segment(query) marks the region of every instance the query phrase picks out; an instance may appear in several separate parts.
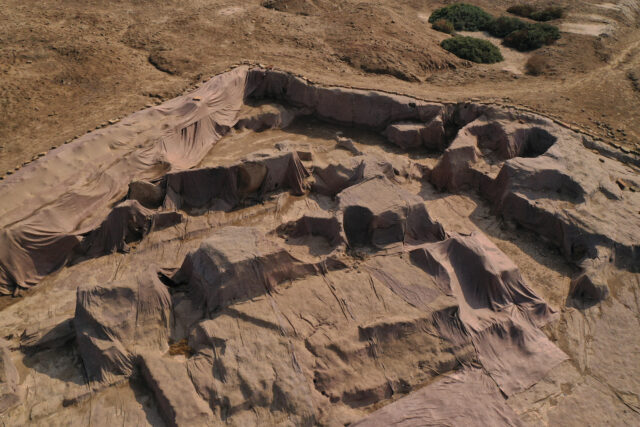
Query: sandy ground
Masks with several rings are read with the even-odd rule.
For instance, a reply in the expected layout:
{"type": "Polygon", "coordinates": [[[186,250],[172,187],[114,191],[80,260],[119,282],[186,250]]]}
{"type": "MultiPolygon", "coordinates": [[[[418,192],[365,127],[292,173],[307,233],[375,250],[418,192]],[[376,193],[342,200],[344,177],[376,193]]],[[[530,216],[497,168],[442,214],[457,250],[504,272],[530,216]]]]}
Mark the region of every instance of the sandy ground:
{"type": "MultiPolygon", "coordinates": [[[[31,3],[7,0],[0,7],[0,171],[13,170],[36,155],[112,120],[177,94],[239,62],[262,63],[304,75],[317,82],[398,91],[433,100],[463,101],[474,97],[481,101],[520,105],[568,121],[627,149],[635,149],[640,133],[637,107],[640,97],[637,84],[640,44],[637,1],[628,0],[612,3],[565,1],[569,16],[557,24],[567,31],[559,42],[538,52],[550,59],[554,69],[546,76],[533,77],[520,74],[520,60],[508,56],[505,64],[490,66],[467,64],[437,46],[446,35],[433,31],[425,21],[439,2],[346,1],[337,6],[327,1],[277,0],[267,9],[258,1],[136,1],[104,2],[54,1],[31,3]]],[[[502,14],[511,3],[481,1],[477,3],[496,15],[502,14]]]]}

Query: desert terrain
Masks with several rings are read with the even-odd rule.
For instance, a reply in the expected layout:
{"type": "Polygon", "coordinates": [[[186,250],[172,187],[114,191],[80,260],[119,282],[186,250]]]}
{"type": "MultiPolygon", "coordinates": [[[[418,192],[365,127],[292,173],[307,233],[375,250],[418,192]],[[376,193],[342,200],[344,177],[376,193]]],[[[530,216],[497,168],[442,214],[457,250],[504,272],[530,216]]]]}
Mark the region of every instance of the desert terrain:
{"type": "MultiPolygon", "coordinates": [[[[638,88],[638,3],[630,0],[617,3],[579,2],[554,2],[569,9],[560,27],[568,30],[554,46],[542,48],[554,67],[550,76],[533,77],[521,74],[522,62],[511,65],[470,66],[437,46],[447,36],[430,28],[428,17],[441,3],[427,1],[375,2],[341,2],[289,0],[273,1],[273,8],[266,8],[258,1],[236,2],[207,1],[29,2],[6,0],[0,9],[0,28],[1,150],[0,171],[11,170],[39,154],[112,120],[174,96],[238,63],[251,63],[277,67],[321,83],[409,93],[421,98],[455,102],[476,98],[481,101],[522,106],[562,120],[630,150],[637,150],[633,143],[640,138],[640,125],[635,113],[640,95],[638,88]]],[[[504,1],[476,2],[498,17],[511,3],[504,1]]]]}
{"type": "MultiPolygon", "coordinates": [[[[461,32],[499,45],[504,61],[481,65],[458,58],[439,46],[448,35],[434,30],[428,20],[435,9],[454,2],[281,0],[251,1],[65,1],[25,2],[6,0],[0,7],[0,389],[0,419],[6,425],[580,425],[639,425],[640,421],[640,2],[555,1],[567,12],[555,21],[562,38],[533,52],[518,52],[485,32],[461,32]],[[549,65],[541,75],[530,75],[526,63],[535,54],[549,65]]],[[[505,15],[512,1],[472,2],[495,16],[505,15]]]]}

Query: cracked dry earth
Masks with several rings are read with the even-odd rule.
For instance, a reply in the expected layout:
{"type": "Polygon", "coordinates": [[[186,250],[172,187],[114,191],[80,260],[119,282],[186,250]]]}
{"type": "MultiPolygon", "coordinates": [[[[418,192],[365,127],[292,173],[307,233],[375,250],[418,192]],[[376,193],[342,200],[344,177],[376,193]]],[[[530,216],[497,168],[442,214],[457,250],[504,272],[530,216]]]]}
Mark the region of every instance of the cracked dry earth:
{"type": "Polygon", "coordinates": [[[632,425],[640,423],[640,180],[636,164],[624,153],[535,114],[492,105],[431,103],[407,96],[322,86],[278,70],[242,67],[217,76],[193,92],[132,115],[56,149],[5,179],[0,185],[0,247],[0,289],[22,298],[7,299],[1,317],[1,420],[8,425],[486,425],[632,425]]]}

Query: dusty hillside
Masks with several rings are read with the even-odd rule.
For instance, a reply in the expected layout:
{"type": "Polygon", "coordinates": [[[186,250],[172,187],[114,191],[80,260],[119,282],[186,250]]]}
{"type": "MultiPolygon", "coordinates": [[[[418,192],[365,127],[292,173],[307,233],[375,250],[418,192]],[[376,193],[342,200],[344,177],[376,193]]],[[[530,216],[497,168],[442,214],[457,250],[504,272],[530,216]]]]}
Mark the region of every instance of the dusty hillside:
{"type": "MultiPolygon", "coordinates": [[[[526,106],[577,124],[632,150],[640,135],[640,122],[636,114],[640,93],[637,88],[639,43],[637,2],[627,0],[614,4],[604,3],[566,2],[570,15],[561,23],[568,31],[558,43],[541,51],[552,60],[554,70],[550,76],[532,77],[519,74],[523,63],[472,67],[436,46],[446,36],[431,29],[425,20],[440,3],[416,1],[349,1],[343,2],[284,0],[264,2],[268,8],[257,1],[160,1],[24,2],[9,0],[0,5],[0,102],[0,170],[10,170],[36,155],[111,120],[173,96],[238,62],[250,62],[276,66],[321,82],[398,91],[429,99],[459,101],[471,98],[526,106]]],[[[501,15],[511,2],[478,2],[494,15],[501,15]]]]}

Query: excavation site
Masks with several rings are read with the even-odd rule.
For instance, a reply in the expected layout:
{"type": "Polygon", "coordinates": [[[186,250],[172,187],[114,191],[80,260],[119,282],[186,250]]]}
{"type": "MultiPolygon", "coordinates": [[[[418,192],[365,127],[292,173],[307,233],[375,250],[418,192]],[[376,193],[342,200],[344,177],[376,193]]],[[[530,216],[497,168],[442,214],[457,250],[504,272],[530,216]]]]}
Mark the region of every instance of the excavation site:
{"type": "Polygon", "coordinates": [[[4,425],[330,426],[519,425],[635,425],[640,423],[640,163],[637,158],[558,121],[524,109],[479,102],[431,102],[412,95],[321,84],[276,68],[240,66],[217,75],[187,93],[139,111],[52,149],[0,181],[0,298],[1,416],[4,425]]]}

